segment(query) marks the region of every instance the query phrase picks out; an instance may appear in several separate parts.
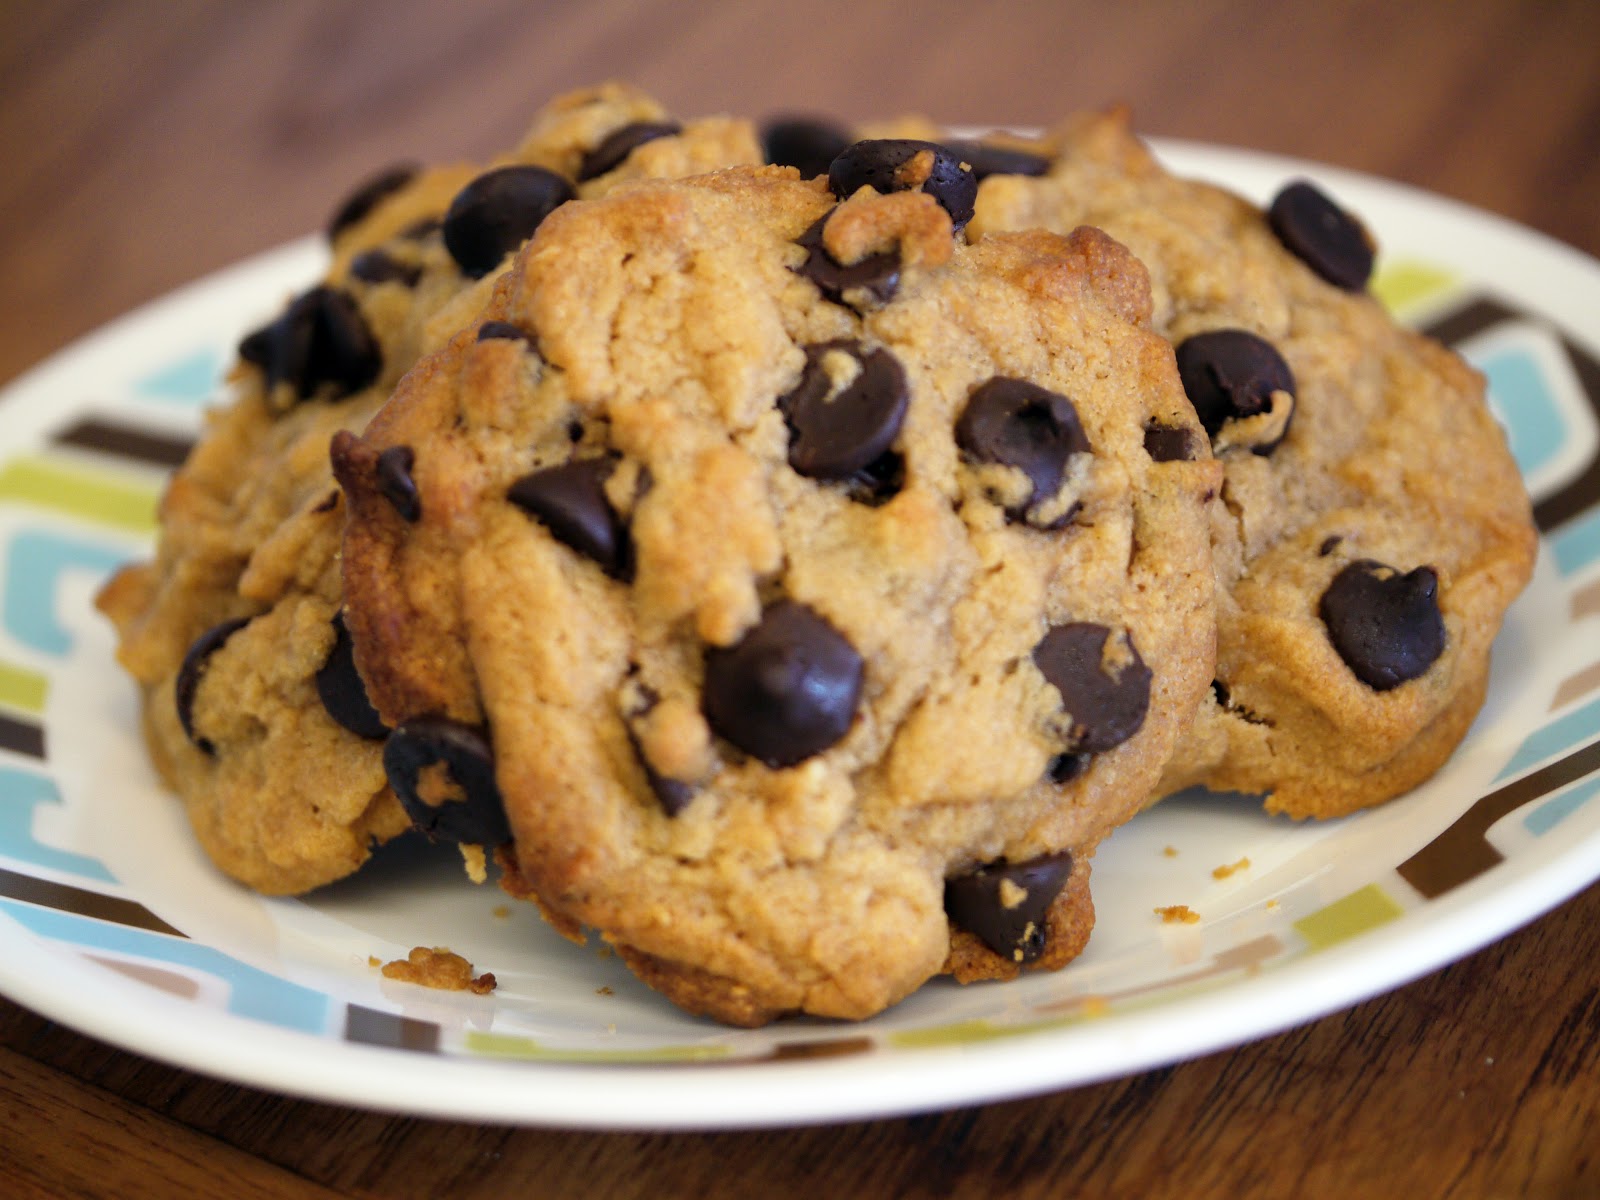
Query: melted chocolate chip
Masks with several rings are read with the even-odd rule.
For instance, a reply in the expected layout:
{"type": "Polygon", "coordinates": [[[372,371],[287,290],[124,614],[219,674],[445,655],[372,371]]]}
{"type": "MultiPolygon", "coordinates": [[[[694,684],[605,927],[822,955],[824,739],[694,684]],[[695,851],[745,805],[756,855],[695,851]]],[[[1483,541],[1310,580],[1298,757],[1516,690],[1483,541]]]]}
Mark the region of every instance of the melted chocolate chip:
{"type": "Polygon", "coordinates": [[[950,214],[955,230],[960,231],[973,216],[977,187],[976,177],[960,156],[938,143],[911,139],[869,139],[854,143],[838,155],[830,165],[828,174],[830,190],[841,199],[847,198],[865,185],[883,194],[917,188],[932,196],[950,214]],[[904,177],[902,167],[923,151],[933,152],[932,168],[926,180],[913,181],[904,177]]]}
{"type": "MultiPolygon", "coordinates": [[[[1066,397],[1023,380],[996,376],[974,390],[956,424],[956,441],[963,451],[980,463],[994,463],[1020,469],[1032,483],[1031,494],[1025,502],[1006,511],[1012,521],[1029,518],[1061,489],[1070,456],[1091,451],[1072,402],[1066,397]]],[[[1071,514],[1064,513],[1049,523],[1051,528],[1064,524],[1071,514]]]]}
{"type": "Polygon", "coordinates": [[[495,169],[477,177],[455,196],[443,220],[444,243],[464,274],[477,279],[495,269],[507,255],[517,250],[552,211],[576,195],[571,185],[563,176],[537,166],[519,165],[495,169]]]}
{"type": "Polygon", "coordinates": [[[1403,574],[1372,560],[1357,560],[1336,574],[1320,601],[1319,612],[1335,650],[1358,678],[1375,690],[1385,691],[1424,674],[1444,650],[1445,630],[1438,604],[1438,578],[1433,568],[1424,566],[1403,574]]]}
{"type": "Polygon", "coordinates": [[[512,839],[496,778],[493,751],[483,729],[438,717],[420,717],[404,722],[390,734],[382,752],[386,776],[416,829],[434,839],[495,848],[512,839]]]}
{"type": "Polygon", "coordinates": [[[1049,910],[1065,886],[1072,872],[1073,857],[1069,850],[1014,864],[1000,861],[945,881],[944,907],[949,918],[957,926],[977,936],[989,948],[1006,959],[1023,964],[1037,960],[1046,948],[1049,910]]]}
{"type": "Polygon", "coordinates": [[[1144,448],[1153,461],[1161,462],[1194,460],[1197,456],[1196,440],[1188,428],[1168,426],[1153,422],[1144,428],[1144,448]]]}
{"type": "Polygon", "coordinates": [[[1052,160],[1044,156],[1022,150],[979,141],[957,140],[944,143],[952,152],[969,166],[975,178],[980,181],[992,175],[1042,176],[1048,172],[1052,160]]]}
{"type": "Polygon", "coordinates": [[[349,271],[352,277],[373,285],[395,281],[406,287],[414,287],[420,279],[422,272],[420,266],[401,262],[381,249],[373,249],[361,253],[351,260],[349,271]]]}
{"type": "Polygon", "coordinates": [[[410,447],[402,445],[386,449],[377,456],[375,472],[378,489],[407,523],[415,523],[421,516],[420,496],[412,475],[414,464],[414,453],[410,447]]]}
{"type": "Polygon", "coordinates": [[[799,474],[818,479],[845,480],[866,469],[888,451],[900,431],[909,403],[909,385],[903,368],[896,357],[884,348],[866,351],[858,341],[840,340],[806,347],[806,364],[796,387],[777,401],[790,430],[788,462],[799,474]],[[844,357],[856,367],[855,378],[837,388],[829,373],[829,364],[837,364],[844,357]]]}
{"type": "Polygon", "coordinates": [[[364,685],[355,667],[352,642],[341,611],[332,621],[335,637],[334,644],[326,661],[316,674],[315,683],[319,697],[329,716],[342,727],[360,737],[376,740],[388,736],[389,730],[371,704],[364,685]]]}
{"type": "Polygon", "coordinates": [[[1114,674],[1105,669],[1104,650],[1111,631],[1100,624],[1076,622],[1053,626],[1035,648],[1032,657],[1044,677],[1061,695],[1063,708],[1071,718],[1076,740],[1072,748],[1077,753],[1100,753],[1121,744],[1141,729],[1148,708],[1152,676],[1129,636],[1127,643],[1128,660],[1114,674]]]}
{"type": "Polygon", "coordinates": [[[208,755],[215,755],[215,747],[209,740],[197,734],[193,726],[193,709],[196,693],[211,656],[236,632],[248,623],[249,618],[239,618],[220,623],[200,635],[189,647],[181,663],[175,680],[174,697],[178,720],[187,737],[195,746],[208,755]]]}
{"type": "MultiPolygon", "coordinates": [[[[1281,391],[1296,396],[1296,384],[1289,366],[1273,346],[1263,339],[1242,329],[1222,329],[1194,335],[1176,346],[1176,361],[1183,387],[1208,435],[1215,438],[1227,421],[1257,415],[1270,410],[1272,394],[1281,391]]],[[[1283,440],[1281,435],[1272,442],[1252,447],[1258,455],[1267,455],[1283,440]]]]}
{"type": "Polygon", "coordinates": [[[826,173],[833,159],[850,145],[852,140],[848,132],[837,124],[821,119],[801,117],[779,117],[764,124],[761,135],[766,163],[796,167],[804,178],[812,178],[826,173]]]}
{"type": "Polygon", "coordinates": [[[606,497],[603,485],[615,467],[612,460],[604,458],[581,459],[536,471],[516,480],[507,491],[508,499],[542,523],[558,541],[597,563],[608,576],[624,581],[631,579],[633,564],[629,533],[606,497]]]}
{"type": "Polygon", "coordinates": [[[362,220],[386,198],[402,189],[416,177],[419,169],[413,164],[399,164],[386,169],[366,181],[344,200],[329,221],[326,234],[331,242],[342,232],[362,220]]]}
{"type": "Polygon", "coordinates": [[[478,329],[476,340],[480,342],[488,340],[521,340],[531,344],[531,337],[516,325],[499,319],[482,322],[478,329]]]}
{"type": "Polygon", "coordinates": [[[346,292],[320,285],[293,300],[279,319],[247,335],[239,345],[240,358],[262,368],[269,391],[280,382],[290,383],[299,399],[310,398],[320,387],[331,385],[335,398],[353,394],[375,381],[381,367],[381,351],[353,299],[346,292]]]}
{"type": "Polygon", "coordinates": [[[657,139],[682,133],[682,126],[676,122],[638,122],[621,127],[609,135],[583,158],[578,174],[579,181],[586,181],[615,170],[638,146],[657,139]]]}
{"type": "Polygon", "coordinates": [[[1272,201],[1267,214],[1268,223],[1282,244],[1323,279],[1343,290],[1358,291],[1365,287],[1373,269],[1375,252],[1371,238],[1361,223],[1308,181],[1296,181],[1286,186],[1272,201]]]}
{"type": "Polygon", "coordinates": [[[845,304],[845,292],[861,290],[877,303],[887,303],[896,293],[900,280],[900,256],[896,250],[870,255],[850,266],[841,266],[825,249],[822,242],[822,233],[828,217],[817,219],[795,242],[807,250],[807,258],[795,271],[816,284],[826,298],[834,303],[845,304]]]}
{"type": "Polygon", "coordinates": [[[834,627],[807,606],[785,600],[765,610],[759,623],[734,647],[711,647],[706,653],[702,709],[713,730],[735,746],[773,768],[790,767],[834,745],[849,731],[860,697],[864,671],[862,657],[834,627]]]}

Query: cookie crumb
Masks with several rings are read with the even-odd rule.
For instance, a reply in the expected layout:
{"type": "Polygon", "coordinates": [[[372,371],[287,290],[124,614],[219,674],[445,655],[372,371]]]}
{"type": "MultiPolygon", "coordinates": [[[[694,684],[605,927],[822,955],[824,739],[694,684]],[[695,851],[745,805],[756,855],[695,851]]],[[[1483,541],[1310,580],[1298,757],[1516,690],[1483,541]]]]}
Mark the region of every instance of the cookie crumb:
{"type": "Polygon", "coordinates": [[[367,956],[367,963],[369,967],[377,968],[382,966],[382,961],[378,956],[372,955],[367,956]]]}
{"type": "Polygon", "coordinates": [[[1177,848],[1167,844],[1162,851],[1163,856],[1170,858],[1174,858],[1178,856],[1179,852],[1177,848]]]}
{"type": "Polygon", "coordinates": [[[613,989],[608,985],[603,985],[596,989],[596,995],[609,996],[614,995],[613,989]]]}
{"type": "Polygon", "coordinates": [[[442,990],[467,990],[479,995],[486,995],[496,988],[496,978],[491,972],[474,977],[472,963],[443,947],[430,948],[419,946],[412,949],[405,960],[395,960],[382,965],[382,974],[386,978],[442,990]]]}
{"type": "Polygon", "coordinates": [[[1223,880],[1240,871],[1250,868],[1251,860],[1247,857],[1243,857],[1233,863],[1216,867],[1211,872],[1214,879],[1223,880]]]}
{"type": "Polygon", "coordinates": [[[1267,901],[1265,907],[1266,911],[1276,911],[1280,906],[1279,899],[1273,898],[1267,901]]]}
{"type": "Polygon", "coordinates": [[[1164,924],[1194,924],[1200,921],[1200,914],[1181,904],[1177,905],[1156,907],[1153,911],[1160,916],[1164,924]]]}
{"type": "Polygon", "coordinates": [[[459,846],[462,856],[466,873],[474,884],[483,884],[487,878],[486,856],[484,846],[472,844],[463,844],[459,846]]]}
{"type": "Polygon", "coordinates": [[[1083,1016],[1092,1018],[1101,1017],[1110,1012],[1110,1003],[1105,997],[1097,995],[1091,995],[1083,998],[1081,1009],[1083,1016]]]}

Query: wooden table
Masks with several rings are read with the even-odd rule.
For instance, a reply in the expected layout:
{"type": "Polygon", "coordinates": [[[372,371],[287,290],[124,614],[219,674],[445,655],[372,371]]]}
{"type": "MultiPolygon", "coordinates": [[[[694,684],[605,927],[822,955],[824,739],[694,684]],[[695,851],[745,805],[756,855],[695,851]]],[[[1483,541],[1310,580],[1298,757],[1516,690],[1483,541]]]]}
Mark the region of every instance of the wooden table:
{"type": "MultiPolygon", "coordinates": [[[[10,0],[0,44],[0,381],[109,318],[194,277],[316,227],[352,181],[397,159],[479,158],[514,140],[535,104],[560,90],[612,76],[638,81],[680,112],[806,110],[859,118],[916,109],[950,122],[1046,123],[1074,107],[1129,100],[1146,131],[1288,153],[1401,179],[1490,209],[1600,255],[1600,7],[1590,1],[1492,4],[1064,3],[746,3],[424,4],[81,3],[10,0]]],[[[105,1046],[0,1000],[0,1194],[305,1196],[674,1195],[1379,1196],[1600,1196],[1600,888],[1594,887],[1515,935],[1395,993],[1242,1049],[1062,1094],[928,1116],[796,1131],[690,1135],[578,1134],[379,1116],[224,1084],[105,1046]]]]}

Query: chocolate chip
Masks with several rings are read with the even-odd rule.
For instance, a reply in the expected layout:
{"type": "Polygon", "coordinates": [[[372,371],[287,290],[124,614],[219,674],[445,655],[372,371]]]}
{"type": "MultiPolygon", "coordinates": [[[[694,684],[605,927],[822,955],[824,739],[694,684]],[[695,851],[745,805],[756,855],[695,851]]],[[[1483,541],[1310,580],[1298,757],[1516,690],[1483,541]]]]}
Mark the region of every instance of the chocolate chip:
{"type": "Polygon", "coordinates": [[[1371,275],[1375,257],[1374,244],[1363,225],[1312,184],[1302,180],[1287,185],[1272,201],[1267,214],[1268,223],[1284,246],[1327,282],[1346,290],[1357,291],[1364,289],[1371,275]]]}
{"type": "Polygon", "coordinates": [[[507,491],[508,499],[541,522],[555,538],[573,550],[597,563],[607,575],[626,582],[632,578],[632,548],[628,530],[611,505],[602,487],[614,468],[612,459],[591,457],[536,471],[516,480],[507,491]]]}
{"type": "Polygon", "coordinates": [[[416,286],[422,275],[421,266],[401,262],[381,249],[373,249],[361,253],[351,260],[349,271],[352,277],[373,285],[395,281],[408,288],[416,286]]]}
{"type": "Polygon", "coordinates": [[[1046,680],[1060,692],[1063,708],[1071,718],[1076,740],[1071,749],[1079,753],[1100,753],[1121,744],[1141,729],[1148,707],[1152,674],[1128,636],[1126,649],[1129,660],[1108,672],[1104,659],[1105,645],[1112,631],[1102,625],[1077,621],[1053,626],[1033,651],[1033,659],[1046,680]]]}
{"type": "Polygon", "coordinates": [[[660,775],[648,760],[630,730],[630,738],[649,787],[664,811],[670,817],[678,816],[692,801],[698,790],[694,784],[660,775]]]}
{"type": "Polygon", "coordinates": [[[420,495],[413,479],[414,453],[410,447],[402,445],[386,449],[377,456],[375,472],[378,489],[407,523],[414,523],[420,519],[421,511],[420,495]]]}
{"type": "Polygon", "coordinates": [[[332,620],[336,640],[327,659],[315,675],[315,685],[324,708],[333,720],[347,730],[363,738],[376,740],[388,736],[389,730],[371,704],[363,682],[356,669],[353,654],[353,645],[341,611],[332,620]]]}
{"type": "Polygon", "coordinates": [[[668,816],[678,816],[693,800],[697,791],[696,787],[692,784],[659,775],[649,764],[641,759],[649,786],[668,816]]]}
{"type": "Polygon", "coordinates": [[[682,132],[682,126],[676,122],[638,122],[624,126],[614,131],[584,157],[578,172],[579,182],[590,180],[614,170],[640,145],[664,137],[677,135],[682,132]]]}
{"type": "Polygon", "coordinates": [[[327,229],[327,236],[331,242],[344,230],[362,220],[383,200],[402,189],[416,177],[419,168],[413,164],[398,164],[379,173],[361,184],[339,207],[330,220],[327,229]]]}
{"type": "Polygon", "coordinates": [[[1385,691],[1423,675],[1444,650],[1445,631],[1438,604],[1437,572],[1425,565],[1403,574],[1374,560],[1352,561],[1336,575],[1321,599],[1318,609],[1334,648],[1356,676],[1375,690],[1385,691]]]}
{"type": "Polygon", "coordinates": [[[869,255],[851,266],[841,266],[825,249],[822,242],[822,232],[827,220],[824,215],[796,239],[796,243],[807,250],[807,258],[795,271],[816,284],[826,298],[835,303],[846,304],[845,292],[860,290],[879,303],[887,303],[896,293],[900,279],[901,262],[897,250],[869,255]]]}
{"type": "Polygon", "coordinates": [[[885,504],[903,489],[905,478],[905,462],[903,456],[892,450],[875,459],[860,470],[852,474],[846,482],[846,491],[851,500],[869,507],[879,507],[885,504]]]}
{"type": "Polygon", "coordinates": [[[972,170],[962,165],[962,158],[938,143],[911,139],[869,139],[854,143],[838,155],[830,165],[828,174],[830,190],[840,199],[848,198],[864,185],[884,194],[916,188],[934,197],[949,214],[958,232],[973,216],[978,182],[972,170]],[[931,169],[926,180],[909,178],[902,169],[923,150],[934,153],[931,169]]]}
{"type": "Polygon", "coordinates": [[[806,363],[797,386],[777,401],[790,430],[788,462],[800,475],[827,480],[845,480],[865,469],[887,452],[900,431],[909,403],[909,387],[903,367],[892,353],[882,348],[866,351],[859,341],[839,340],[806,347],[806,363]],[[838,387],[829,369],[847,362],[855,368],[855,376],[838,387]]]}
{"type": "Polygon", "coordinates": [[[945,881],[944,908],[952,923],[980,938],[993,952],[1022,965],[1039,959],[1047,944],[1048,913],[1070,877],[1074,858],[1069,850],[1014,864],[1002,860],[945,881]]]}
{"type": "Polygon", "coordinates": [[[531,343],[529,335],[517,326],[509,322],[498,320],[490,320],[482,323],[478,329],[476,340],[480,342],[488,340],[520,340],[531,343]]]}
{"type": "Polygon", "coordinates": [[[850,145],[852,140],[848,132],[837,124],[822,119],[802,117],[781,117],[767,121],[761,133],[765,159],[768,163],[796,167],[804,178],[812,178],[826,173],[833,159],[850,145]]]}
{"type": "Polygon", "coordinates": [[[497,168],[475,178],[455,196],[444,218],[442,229],[445,245],[465,275],[476,279],[497,268],[506,256],[519,248],[551,212],[576,195],[571,185],[562,175],[536,166],[522,165],[497,168]]]}
{"type": "MultiPolygon", "coordinates": [[[[956,424],[956,443],[977,462],[998,464],[1020,469],[1032,483],[1028,500],[1006,510],[1009,519],[1037,521],[1037,511],[1060,491],[1070,456],[1091,451],[1074,406],[1068,398],[1024,380],[996,376],[974,390],[956,424]]],[[[1055,528],[1070,519],[1070,511],[1047,523],[1055,528]]]]}
{"type": "Polygon", "coordinates": [[[239,345],[240,358],[262,368],[269,391],[280,382],[290,383],[299,399],[309,398],[321,387],[331,384],[335,398],[353,394],[374,382],[381,367],[381,352],[351,295],[331,287],[319,285],[293,300],[279,319],[249,334],[239,345]]]}
{"type": "Polygon", "coordinates": [[[436,216],[429,216],[418,219],[400,230],[397,236],[408,240],[417,241],[424,240],[440,230],[442,226],[442,219],[436,216]]]}
{"type": "Polygon", "coordinates": [[[980,141],[957,140],[944,143],[949,150],[969,166],[975,178],[980,181],[992,175],[1042,176],[1048,172],[1051,162],[1050,158],[1027,151],[980,141]]]}
{"type": "Polygon", "coordinates": [[[1318,552],[1319,556],[1327,556],[1333,552],[1343,541],[1342,535],[1330,535],[1323,540],[1319,546],[1318,552]]]}
{"type": "Polygon", "coordinates": [[[496,776],[492,749],[484,729],[437,717],[417,717],[403,723],[389,735],[382,756],[389,783],[416,828],[433,839],[493,848],[512,840],[496,776]]]}
{"type": "Polygon", "coordinates": [[[1053,757],[1047,767],[1047,776],[1053,783],[1064,784],[1081,776],[1087,769],[1092,755],[1085,753],[1064,753],[1053,757]]]}
{"type": "Polygon", "coordinates": [[[190,645],[180,665],[175,681],[174,696],[177,715],[184,733],[195,746],[208,755],[215,755],[215,747],[209,740],[196,734],[193,724],[193,707],[197,690],[211,656],[236,632],[247,624],[250,618],[239,618],[222,622],[203,633],[190,645]]]}
{"type": "Polygon", "coordinates": [[[1166,426],[1153,421],[1144,428],[1144,448],[1153,461],[1161,462],[1194,460],[1197,456],[1196,440],[1189,429],[1182,427],[1166,426]]]}
{"type": "Polygon", "coordinates": [[[790,767],[836,744],[850,728],[860,698],[864,669],[859,652],[830,624],[806,605],[784,600],[765,610],[759,623],[734,647],[707,649],[702,709],[712,728],[727,741],[773,768],[790,767]]]}
{"type": "MultiPolygon", "coordinates": [[[[1195,335],[1182,341],[1176,348],[1176,361],[1183,387],[1208,435],[1215,438],[1226,422],[1270,411],[1274,392],[1287,392],[1292,399],[1296,394],[1296,383],[1286,361],[1269,342],[1242,329],[1221,329],[1195,335]]],[[[1267,455],[1282,441],[1282,434],[1271,442],[1251,447],[1259,455],[1267,455]]]]}

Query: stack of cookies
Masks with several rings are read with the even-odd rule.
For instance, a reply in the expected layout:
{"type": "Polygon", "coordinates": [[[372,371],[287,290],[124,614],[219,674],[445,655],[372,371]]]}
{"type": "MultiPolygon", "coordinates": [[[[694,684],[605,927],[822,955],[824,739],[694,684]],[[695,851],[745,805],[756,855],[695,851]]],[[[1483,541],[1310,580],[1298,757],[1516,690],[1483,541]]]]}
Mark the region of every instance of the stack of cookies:
{"type": "Polygon", "coordinates": [[[678,121],[632,89],[610,86],[557,100],[513,153],[483,169],[397,170],[360,189],[334,218],[329,276],[241,343],[233,394],[167,492],[156,559],[115,576],[100,598],[145,696],[146,739],[209,855],[228,874],[265,893],[299,893],[356,871],[377,844],[410,828],[461,846],[475,878],[490,872],[570,937],[597,931],[641,978],[689,1011],[749,1026],[792,1012],[861,1019],[945,972],[964,982],[1060,967],[1081,952],[1093,925],[1089,869],[1099,841],[1157,797],[1190,784],[1263,793],[1271,810],[1317,818],[1346,813],[1408,790],[1444,762],[1482,702],[1490,642],[1534,558],[1529,506],[1478,376],[1447,351],[1394,325],[1364,290],[1374,251],[1362,225],[1309,183],[1292,183],[1267,210],[1164,172],[1115,113],[1071,120],[1045,138],[955,142],[922,121],[848,133],[810,122],[678,121]]]}

